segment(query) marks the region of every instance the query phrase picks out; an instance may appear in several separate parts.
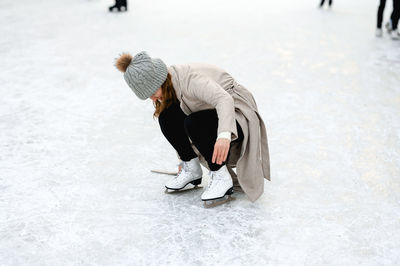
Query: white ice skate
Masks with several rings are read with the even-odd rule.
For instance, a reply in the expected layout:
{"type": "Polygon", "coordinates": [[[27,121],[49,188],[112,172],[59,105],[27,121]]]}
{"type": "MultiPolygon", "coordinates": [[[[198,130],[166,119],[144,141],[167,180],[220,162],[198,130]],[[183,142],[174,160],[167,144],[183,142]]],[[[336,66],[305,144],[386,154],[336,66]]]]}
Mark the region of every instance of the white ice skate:
{"type": "Polygon", "coordinates": [[[167,182],[165,186],[166,188],[166,193],[167,193],[171,192],[168,190],[177,191],[184,189],[189,183],[195,186],[196,189],[199,184],[201,184],[202,178],[202,171],[199,160],[197,157],[187,162],[182,162],[182,168],[180,172],[178,172],[177,176],[167,182]]]}
{"type": "Polygon", "coordinates": [[[398,40],[400,39],[399,32],[396,30],[392,30],[394,31],[391,31],[390,35],[392,40],[398,40]]]}
{"type": "Polygon", "coordinates": [[[389,34],[392,32],[392,25],[391,21],[388,21],[385,25],[386,28],[389,34]]]}
{"type": "Polygon", "coordinates": [[[230,175],[226,166],[224,164],[219,170],[215,171],[211,171],[209,181],[205,191],[200,198],[204,201],[204,207],[208,208],[213,207],[232,200],[231,194],[233,194],[233,184],[232,179],[230,175]]]}
{"type": "Polygon", "coordinates": [[[382,37],[383,33],[382,34],[382,29],[378,28],[376,30],[376,35],[375,33],[376,37],[382,37]]]}

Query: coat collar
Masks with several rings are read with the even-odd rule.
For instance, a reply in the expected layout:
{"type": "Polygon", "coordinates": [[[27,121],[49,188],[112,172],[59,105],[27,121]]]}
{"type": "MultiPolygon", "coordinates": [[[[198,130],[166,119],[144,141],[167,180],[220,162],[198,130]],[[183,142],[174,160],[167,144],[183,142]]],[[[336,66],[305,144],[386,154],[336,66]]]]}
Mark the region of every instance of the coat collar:
{"type": "Polygon", "coordinates": [[[176,94],[176,95],[178,99],[180,103],[182,99],[182,90],[179,83],[178,76],[176,70],[172,67],[174,66],[170,66],[169,68],[168,66],[168,71],[171,76],[172,83],[174,87],[176,94]]]}
{"type": "Polygon", "coordinates": [[[170,73],[171,77],[172,83],[174,87],[178,101],[180,102],[180,106],[183,112],[187,115],[189,115],[191,112],[190,108],[189,108],[185,102],[185,98],[183,92],[184,88],[181,87],[181,83],[179,79],[179,76],[177,72],[173,66],[169,66],[171,67],[168,67],[168,72],[170,73]]]}

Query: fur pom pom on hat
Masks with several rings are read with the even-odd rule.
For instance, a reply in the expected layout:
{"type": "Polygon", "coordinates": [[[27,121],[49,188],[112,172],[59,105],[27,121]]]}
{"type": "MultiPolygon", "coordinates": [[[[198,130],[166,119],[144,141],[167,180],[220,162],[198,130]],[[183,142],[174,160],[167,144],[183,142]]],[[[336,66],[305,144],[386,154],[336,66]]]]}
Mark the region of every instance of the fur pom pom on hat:
{"type": "Polygon", "coordinates": [[[132,55],[128,53],[122,53],[118,59],[116,60],[115,65],[118,70],[122,72],[126,72],[127,67],[128,67],[131,62],[132,59],[132,55]]]}
{"type": "Polygon", "coordinates": [[[166,80],[168,72],[167,67],[164,62],[160,59],[156,58],[151,58],[148,54],[144,51],[137,54],[133,57],[128,53],[124,53],[116,60],[115,65],[117,69],[124,73],[124,78],[127,83],[132,90],[136,95],[140,99],[144,100],[148,98],[156,92],[166,80]]]}

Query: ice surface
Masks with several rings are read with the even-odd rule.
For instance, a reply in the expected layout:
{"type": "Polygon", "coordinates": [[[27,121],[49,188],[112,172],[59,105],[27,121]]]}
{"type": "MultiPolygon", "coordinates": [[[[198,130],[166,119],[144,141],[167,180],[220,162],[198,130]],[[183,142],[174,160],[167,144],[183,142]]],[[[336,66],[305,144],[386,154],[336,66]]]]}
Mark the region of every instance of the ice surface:
{"type": "MultiPolygon", "coordinates": [[[[229,0],[211,1],[160,0],[129,1],[129,13],[111,14],[106,11],[113,1],[57,0],[19,1],[1,0],[0,6],[0,265],[309,265],[399,265],[400,254],[400,41],[394,42],[386,35],[380,39],[374,37],[377,1],[335,1],[332,10],[318,10],[316,1],[229,0]],[[169,177],[150,173],[153,168],[174,170],[177,162],[174,152],[163,138],[156,121],[152,119],[152,102],[138,100],[126,85],[121,75],[113,66],[113,60],[122,51],[138,52],[142,49],[170,64],[205,62],[223,67],[254,93],[269,134],[272,182],[265,182],[265,194],[253,205],[243,194],[237,194],[234,202],[212,209],[204,209],[200,200],[201,190],[177,195],[164,194],[163,187],[169,177]]],[[[392,5],[388,3],[384,18],[388,18],[392,5]]]]}

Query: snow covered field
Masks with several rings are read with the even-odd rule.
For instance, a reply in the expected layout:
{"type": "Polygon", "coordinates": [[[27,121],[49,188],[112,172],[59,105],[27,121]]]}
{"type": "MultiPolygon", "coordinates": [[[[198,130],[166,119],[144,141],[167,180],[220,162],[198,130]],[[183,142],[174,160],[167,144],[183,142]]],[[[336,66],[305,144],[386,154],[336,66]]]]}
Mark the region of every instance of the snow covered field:
{"type": "MultiPolygon", "coordinates": [[[[335,1],[332,10],[317,10],[317,1],[227,0],[169,0],[129,1],[129,13],[111,14],[106,11],[112,0],[36,0],[1,0],[0,8],[0,265],[346,265],[400,265],[400,41],[374,37],[378,0],[335,1]],[[213,209],[204,209],[200,200],[201,190],[175,195],[164,194],[164,183],[171,177],[149,173],[154,168],[175,170],[177,161],[174,151],[162,136],[156,120],[152,119],[152,102],[138,100],[113,65],[113,60],[122,51],[136,52],[147,50],[151,56],[162,58],[168,65],[192,62],[205,62],[223,67],[254,94],[269,134],[272,182],[265,182],[265,194],[254,205],[242,194],[236,193],[236,200],[213,209]]],[[[387,2],[385,22],[391,11],[391,1],[387,2]]]]}

